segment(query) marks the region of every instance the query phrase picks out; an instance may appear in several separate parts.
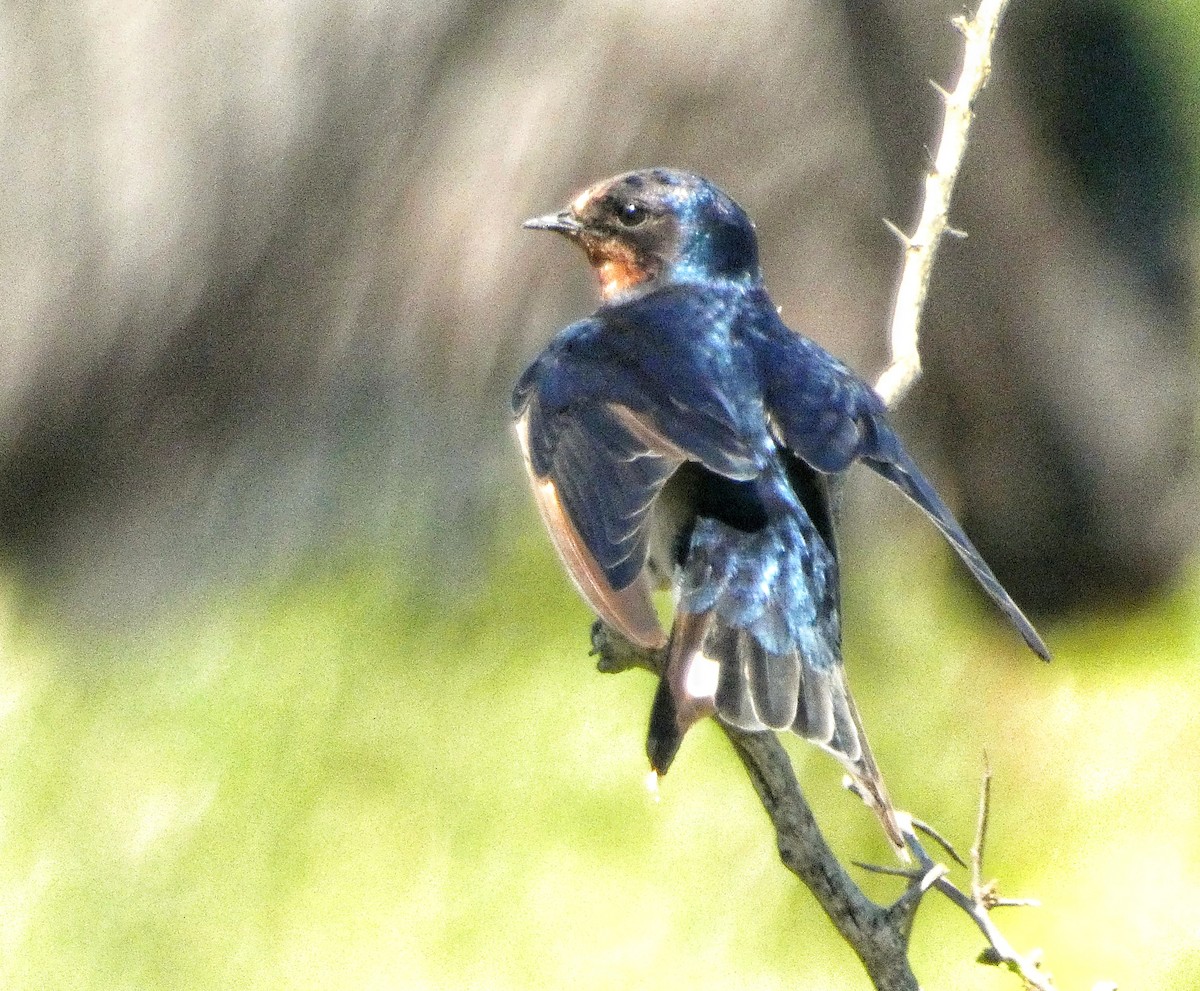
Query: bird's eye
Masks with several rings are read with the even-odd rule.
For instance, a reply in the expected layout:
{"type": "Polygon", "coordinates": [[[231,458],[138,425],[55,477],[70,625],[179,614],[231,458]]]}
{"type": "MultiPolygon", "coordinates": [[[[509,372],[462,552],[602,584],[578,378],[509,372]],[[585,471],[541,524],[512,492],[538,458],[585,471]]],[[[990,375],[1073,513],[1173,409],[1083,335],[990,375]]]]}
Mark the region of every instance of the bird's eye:
{"type": "Polygon", "coordinates": [[[630,228],[639,226],[649,218],[649,211],[644,205],[634,200],[620,205],[617,210],[617,216],[620,223],[624,226],[630,228]]]}

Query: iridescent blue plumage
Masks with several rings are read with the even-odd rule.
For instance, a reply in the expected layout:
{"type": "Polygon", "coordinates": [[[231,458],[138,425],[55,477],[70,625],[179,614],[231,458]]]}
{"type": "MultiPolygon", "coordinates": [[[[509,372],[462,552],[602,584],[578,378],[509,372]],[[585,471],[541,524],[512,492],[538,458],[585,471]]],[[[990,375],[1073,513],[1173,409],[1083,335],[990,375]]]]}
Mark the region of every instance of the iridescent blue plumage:
{"type": "Polygon", "coordinates": [[[740,207],[709,182],[687,173],[657,169],[614,177],[579,196],[568,211],[527,224],[561,232],[581,244],[598,275],[605,304],[591,317],[564,329],[520,378],[512,407],[539,507],[572,578],[600,616],[636,642],[659,647],[664,639],[647,596],[651,578],[673,587],[677,604],[664,676],[653,706],[647,748],[653,767],[665,773],[689,725],[710,712],[743,729],[791,728],[835,753],[854,775],[894,842],[901,842],[897,822],[844,680],[842,667],[838,562],[827,479],[859,460],[898,486],[934,520],[981,583],[1039,655],[1047,650],[899,442],[878,395],[841,362],[782,323],[762,284],[753,226],[740,207]]]}

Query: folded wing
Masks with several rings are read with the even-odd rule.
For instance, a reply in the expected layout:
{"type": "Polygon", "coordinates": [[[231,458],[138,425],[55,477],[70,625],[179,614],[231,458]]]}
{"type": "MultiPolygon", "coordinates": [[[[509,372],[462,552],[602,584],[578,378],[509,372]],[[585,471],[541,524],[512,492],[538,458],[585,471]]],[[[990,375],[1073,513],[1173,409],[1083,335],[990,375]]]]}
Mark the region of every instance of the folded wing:
{"type": "Polygon", "coordinates": [[[655,327],[644,322],[645,314],[624,314],[608,319],[594,318],[572,325],[559,335],[519,380],[512,400],[517,433],[538,507],[570,576],[596,613],[631,640],[644,646],[662,646],[666,639],[654,613],[644,573],[653,505],[668,479],[684,461],[695,461],[730,478],[751,478],[758,472],[760,456],[746,439],[732,403],[726,403],[704,369],[687,368],[693,348],[672,356],[670,339],[660,338],[654,362],[647,359],[655,327]]]}
{"type": "Polygon", "coordinates": [[[756,358],[767,411],[781,442],[807,463],[824,472],[842,471],[857,459],[894,484],[932,519],[980,584],[1035,652],[1048,661],[1049,651],[1034,628],[998,580],[943,501],[909,455],[888,421],[886,408],[879,396],[847,367],[810,340],[778,323],[748,328],[745,336],[756,358]]]}

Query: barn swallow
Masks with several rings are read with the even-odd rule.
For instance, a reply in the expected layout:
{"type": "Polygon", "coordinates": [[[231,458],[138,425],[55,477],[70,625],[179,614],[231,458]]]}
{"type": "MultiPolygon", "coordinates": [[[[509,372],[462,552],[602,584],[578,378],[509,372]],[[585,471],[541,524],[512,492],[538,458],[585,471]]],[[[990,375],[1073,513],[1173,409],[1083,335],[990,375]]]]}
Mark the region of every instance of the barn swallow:
{"type": "Polygon", "coordinates": [[[582,247],[598,279],[602,304],[592,316],[563,329],[520,377],[512,397],[516,431],[539,509],[569,576],[601,619],[638,646],[667,649],[666,665],[651,712],[647,751],[653,770],[665,774],[690,726],[708,714],[743,730],[790,729],[834,754],[848,770],[894,844],[903,849],[901,831],[848,688],[842,666],[839,568],[829,484],[859,461],[895,485],[925,512],[1032,649],[1048,661],[1047,647],[989,568],[899,440],[878,394],[842,362],[783,323],[762,282],[755,228],[742,208],[712,183],[685,171],[657,168],[621,174],[586,189],[562,212],[528,220],[525,227],[557,232],[582,247]],[[671,587],[675,609],[669,637],[663,632],[651,598],[653,587],[671,587]]]}

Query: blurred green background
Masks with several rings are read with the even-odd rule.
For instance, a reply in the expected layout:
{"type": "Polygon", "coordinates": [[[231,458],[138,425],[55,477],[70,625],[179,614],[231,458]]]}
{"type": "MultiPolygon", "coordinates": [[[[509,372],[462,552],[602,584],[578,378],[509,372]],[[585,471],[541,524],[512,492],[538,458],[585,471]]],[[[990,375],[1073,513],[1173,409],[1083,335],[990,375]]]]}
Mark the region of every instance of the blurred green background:
{"type": "MultiPolygon", "coordinates": [[[[257,502],[238,488],[258,458],[216,462],[188,425],[208,396],[187,394],[176,409],[138,402],[113,436],[132,437],[171,470],[175,449],[198,452],[175,502],[126,473],[5,450],[5,502],[25,513],[6,522],[0,605],[0,989],[200,989],[859,988],[867,982],[803,888],[778,864],[770,827],[733,755],[711,724],[693,731],[655,802],[644,789],[644,730],[653,685],[645,673],[600,676],[587,654],[590,617],[563,575],[520,484],[515,448],[463,443],[452,458],[422,460],[423,425],[406,420],[412,447],[396,458],[395,490],[307,488],[310,463],[300,451],[257,502]],[[43,542],[53,506],[72,485],[85,509],[65,543],[43,542]],[[200,568],[207,582],[179,573],[171,539],[236,569],[200,568]],[[161,586],[184,591],[165,609],[142,608],[161,586]],[[135,510],[103,508],[117,477],[135,510]],[[253,547],[259,524],[278,544],[270,554],[253,547]],[[383,505],[345,528],[326,521],[383,505]]],[[[1043,667],[983,603],[931,528],[891,492],[855,473],[845,548],[847,665],[876,753],[897,802],[969,847],[985,750],[996,775],[988,868],[1005,895],[1039,897],[1042,907],[1005,910],[1000,923],[1019,949],[1039,948],[1063,990],[1112,979],[1123,989],[1200,987],[1200,556],[1192,549],[1148,595],[1094,595],[1040,624],[1056,660],[1043,667]]],[[[454,282],[459,301],[414,291],[415,311],[474,329],[453,348],[404,337],[405,357],[431,381],[453,382],[422,407],[430,421],[453,419],[485,394],[493,405],[467,426],[489,436],[503,432],[501,401],[513,369],[590,298],[577,260],[563,251],[506,298],[504,318],[525,309],[520,331],[487,345],[489,289],[469,299],[470,277],[454,282]],[[548,278],[579,283],[561,310],[533,302],[548,278]]],[[[1190,140],[1189,180],[1200,179],[1200,11],[1192,1],[1126,4],[1168,86],[1170,114],[1190,140]]],[[[1015,988],[1016,979],[973,962],[983,943],[966,919],[931,897],[919,914],[911,958],[925,988],[1015,988]]],[[[789,739],[806,794],[840,857],[885,862],[890,858],[871,816],[840,788],[841,770],[813,748],[789,739]]],[[[266,352],[236,350],[244,297],[209,305],[231,340],[177,360],[220,365],[222,387],[260,374],[266,352]]],[[[12,286],[12,311],[127,334],[130,317],[31,304],[12,286]]],[[[144,10],[114,3],[77,30],[154,35],[144,10]]],[[[414,244],[442,268],[441,235],[474,223],[443,206],[414,244]]],[[[555,205],[562,190],[544,183],[496,213],[503,226],[555,205]]],[[[348,317],[338,346],[309,355],[332,380],[358,346],[348,317]]],[[[56,437],[55,391],[37,375],[37,437],[56,437]]],[[[335,435],[328,449],[369,478],[376,448],[343,446],[335,435]]],[[[173,319],[124,289],[123,310],[165,328],[173,319]]],[[[299,298],[282,289],[249,309],[293,316],[299,298]]],[[[438,51],[443,83],[471,73],[451,44],[438,51]]],[[[6,391],[9,434],[27,437],[26,408],[6,391]]],[[[164,261],[171,299],[204,292],[164,261]]],[[[280,271],[322,272],[321,260],[281,252],[280,271]]],[[[282,225],[266,181],[246,202],[282,225]]],[[[359,410],[316,408],[314,418],[360,427],[359,410]]],[[[324,16],[298,3],[297,19],[320,45],[324,16]]],[[[503,259],[465,256],[511,290],[503,259]]],[[[354,314],[391,330],[364,289],[354,314]]],[[[863,875],[862,884],[879,899],[895,897],[896,883],[863,875]]],[[[211,265],[235,267],[230,244],[215,235],[211,265]]],[[[10,41],[32,38],[21,16],[5,14],[10,41]]],[[[333,186],[318,186],[331,212],[346,206],[333,186]]],[[[219,36],[220,5],[196,36],[219,36]]],[[[577,134],[539,137],[554,148],[585,140],[577,134]]],[[[281,363],[284,393],[302,366],[281,363]]],[[[395,208],[416,216],[426,205],[415,197],[395,208]]],[[[249,401],[230,418],[257,423],[249,401]]],[[[75,359],[69,337],[54,367],[75,359]]],[[[137,209],[137,188],[114,211],[137,209]]],[[[619,154],[641,156],[627,134],[619,154]]],[[[166,332],[155,347],[177,354],[166,332]]]]}
{"type": "MultiPolygon", "coordinates": [[[[9,603],[3,619],[3,781],[0,986],[15,988],[199,988],[860,987],[865,980],[803,889],[777,863],[769,825],[732,754],[712,725],[696,729],[654,803],[644,789],[643,729],[652,686],[647,674],[598,675],[586,655],[588,620],[527,513],[518,537],[488,568],[489,593],[469,603],[425,602],[368,552],[309,568],[304,579],[212,607],[205,618],[163,631],[157,645],[134,657],[104,642],[83,651],[9,603]]],[[[1190,987],[1200,973],[1196,712],[1199,573],[1149,606],[1048,629],[1057,660],[1045,667],[963,596],[964,575],[915,524],[916,536],[849,552],[848,663],[880,759],[897,800],[969,847],[984,749],[996,773],[988,868],[1008,895],[1040,897],[1043,907],[1002,911],[1004,930],[1020,948],[1041,947],[1062,988],[1087,987],[1105,977],[1125,988],[1190,987]]],[[[1012,988],[1016,979],[973,964],[982,942],[965,919],[930,897],[918,919],[912,958],[927,987],[1012,988]]],[[[841,857],[888,862],[874,819],[840,789],[836,763],[791,740],[806,793],[841,857]]],[[[893,882],[863,877],[877,898],[896,894],[893,882]]]]}

